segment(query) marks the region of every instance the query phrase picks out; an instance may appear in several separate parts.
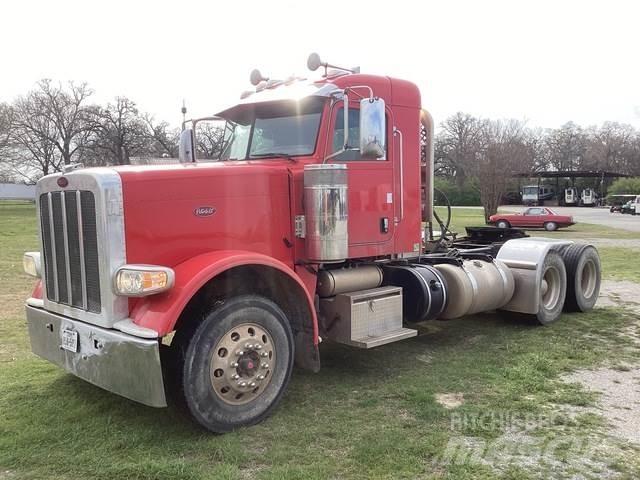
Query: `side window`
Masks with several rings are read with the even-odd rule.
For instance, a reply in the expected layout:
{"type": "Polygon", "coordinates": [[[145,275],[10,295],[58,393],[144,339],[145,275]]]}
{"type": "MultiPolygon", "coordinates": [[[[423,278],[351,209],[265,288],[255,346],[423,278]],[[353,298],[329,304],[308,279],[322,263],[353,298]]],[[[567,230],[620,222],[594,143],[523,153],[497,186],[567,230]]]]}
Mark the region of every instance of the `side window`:
{"type": "Polygon", "coordinates": [[[539,215],[543,214],[543,209],[539,208],[530,208],[527,213],[529,215],[539,215]]]}
{"type": "MultiPolygon", "coordinates": [[[[359,126],[360,114],[359,109],[349,108],[349,137],[348,141],[350,146],[358,147],[358,150],[348,150],[333,158],[339,161],[362,160],[359,149],[359,126]]],[[[337,111],[332,143],[332,153],[336,152],[342,149],[344,145],[344,109],[340,107],[337,111]]]]}

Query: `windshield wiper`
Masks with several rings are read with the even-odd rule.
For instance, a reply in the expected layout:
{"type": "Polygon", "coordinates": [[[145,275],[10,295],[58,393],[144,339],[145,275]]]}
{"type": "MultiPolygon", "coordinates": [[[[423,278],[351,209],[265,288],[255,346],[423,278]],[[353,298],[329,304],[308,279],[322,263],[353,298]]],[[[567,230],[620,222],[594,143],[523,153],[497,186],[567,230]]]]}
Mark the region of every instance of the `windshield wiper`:
{"type": "Polygon", "coordinates": [[[297,160],[289,154],[278,152],[265,152],[267,153],[251,154],[250,153],[249,159],[255,158],[272,157],[282,157],[292,162],[297,162],[297,160]]]}

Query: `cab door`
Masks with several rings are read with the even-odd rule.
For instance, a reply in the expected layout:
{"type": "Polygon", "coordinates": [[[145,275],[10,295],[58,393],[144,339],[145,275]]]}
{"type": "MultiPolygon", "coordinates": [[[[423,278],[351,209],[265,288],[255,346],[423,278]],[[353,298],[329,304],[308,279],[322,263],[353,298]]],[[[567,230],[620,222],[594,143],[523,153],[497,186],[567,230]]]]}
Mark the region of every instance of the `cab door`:
{"type": "MultiPolygon", "coordinates": [[[[393,243],[395,208],[396,198],[394,188],[394,179],[393,162],[388,159],[388,146],[385,158],[379,159],[363,158],[359,149],[348,150],[327,160],[328,163],[343,163],[347,165],[348,173],[348,213],[349,257],[356,257],[380,255],[393,253],[393,243]]],[[[340,151],[344,144],[344,107],[339,101],[332,110],[332,117],[325,156],[340,151]]],[[[359,147],[359,127],[360,113],[358,105],[350,105],[348,122],[349,128],[348,142],[355,147],[359,147]]],[[[387,139],[389,136],[389,125],[387,121],[387,139]]]]}

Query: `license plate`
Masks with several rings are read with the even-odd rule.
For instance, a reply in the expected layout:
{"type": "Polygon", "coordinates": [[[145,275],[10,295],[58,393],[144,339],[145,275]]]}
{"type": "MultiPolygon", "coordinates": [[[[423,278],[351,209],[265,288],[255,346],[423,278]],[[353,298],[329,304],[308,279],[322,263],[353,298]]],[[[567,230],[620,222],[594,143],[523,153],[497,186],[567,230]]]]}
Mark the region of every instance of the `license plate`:
{"type": "Polygon", "coordinates": [[[78,332],[76,331],[66,329],[62,331],[61,338],[61,346],[63,349],[76,353],[78,350],[78,332]]]}

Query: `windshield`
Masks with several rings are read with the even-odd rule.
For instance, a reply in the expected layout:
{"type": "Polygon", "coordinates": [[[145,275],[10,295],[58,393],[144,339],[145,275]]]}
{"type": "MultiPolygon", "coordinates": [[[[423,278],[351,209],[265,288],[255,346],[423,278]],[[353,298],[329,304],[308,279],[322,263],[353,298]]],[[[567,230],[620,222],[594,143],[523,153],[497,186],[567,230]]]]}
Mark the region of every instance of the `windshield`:
{"type": "Polygon", "coordinates": [[[303,102],[274,102],[250,105],[232,118],[229,123],[233,122],[232,127],[228,131],[224,149],[220,157],[221,160],[243,160],[252,158],[275,157],[282,155],[290,156],[311,155],[315,150],[316,142],[324,99],[314,98],[303,102]]]}
{"type": "Polygon", "coordinates": [[[523,189],[523,193],[526,195],[537,195],[538,193],[538,187],[524,187],[523,189]]]}

